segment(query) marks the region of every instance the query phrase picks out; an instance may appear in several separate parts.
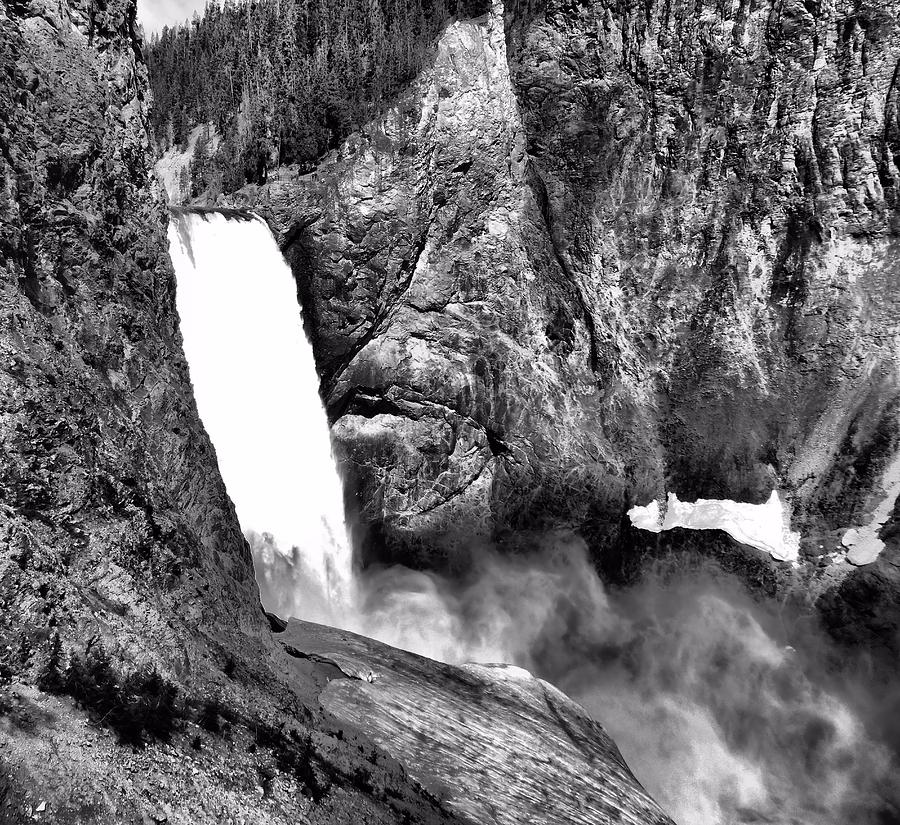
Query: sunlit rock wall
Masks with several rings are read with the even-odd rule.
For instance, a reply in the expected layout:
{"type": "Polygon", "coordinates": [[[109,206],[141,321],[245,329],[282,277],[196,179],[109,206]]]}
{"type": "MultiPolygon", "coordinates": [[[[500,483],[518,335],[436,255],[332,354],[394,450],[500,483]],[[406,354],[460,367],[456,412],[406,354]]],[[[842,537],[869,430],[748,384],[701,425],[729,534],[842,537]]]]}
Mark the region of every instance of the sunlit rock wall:
{"type": "Polygon", "coordinates": [[[351,138],[308,176],[280,168],[263,187],[247,187],[232,199],[259,207],[274,228],[295,271],[353,498],[379,556],[456,563],[479,540],[559,524],[574,526],[590,540],[598,556],[621,557],[631,540],[626,509],[666,494],[763,503],[775,488],[791,508],[804,562],[839,549],[846,528],[864,523],[879,501],[881,479],[898,449],[898,151],[898,29],[895,9],[886,3],[719,5],[515,3],[511,1],[480,18],[457,21],[442,34],[432,65],[388,113],[351,138]]]}

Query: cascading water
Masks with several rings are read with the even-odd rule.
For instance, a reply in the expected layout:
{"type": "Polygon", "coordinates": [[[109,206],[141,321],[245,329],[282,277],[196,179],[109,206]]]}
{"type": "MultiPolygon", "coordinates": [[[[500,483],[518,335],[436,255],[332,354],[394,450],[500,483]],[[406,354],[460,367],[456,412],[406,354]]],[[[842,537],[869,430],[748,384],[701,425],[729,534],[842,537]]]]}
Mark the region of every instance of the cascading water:
{"type": "Polygon", "coordinates": [[[295,281],[264,221],[254,217],[229,218],[221,213],[183,213],[171,218],[168,242],[177,280],[177,305],[184,345],[199,413],[216,450],[220,469],[243,529],[270,533],[276,546],[287,552],[294,547],[308,585],[302,617],[326,621],[353,601],[352,554],[344,517],[342,487],[332,453],[326,415],[318,395],[318,378],[310,345],[304,333],[295,281]]]}
{"type": "MultiPolygon", "coordinates": [[[[169,243],[178,281],[177,298],[184,342],[199,411],[217,451],[221,471],[253,550],[263,604],[278,614],[322,621],[448,662],[503,661],[523,666],[560,685],[610,729],[645,786],[684,825],[719,825],[723,822],[791,822],[800,825],[877,825],[900,820],[896,752],[867,729],[894,715],[895,703],[857,667],[837,677],[820,664],[834,654],[827,640],[785,617],[781,605],[754,603],[738,584],[703,562],[699,569],[661,571],[625,593],[606,593],[581,539],[565,531],[543,535],[532,553],[508,557],[487,546],[476,553],[476,568],[464,583],[399,567],[366,570],[355,579],[343,514],[341,484],[333,459],[311,348],[302,329],[294,280],[265,224],[260,220],[188,213],[172,220],[169,243]]],[[[776,495],[765,506],[706,500],[685,506],[671,495],[664,520],[657,504],[632,509],[632,522],[645,529],[717,527],[785,560],[793,559],[793,539],[782,527],[782,506],[776,495]]]]}

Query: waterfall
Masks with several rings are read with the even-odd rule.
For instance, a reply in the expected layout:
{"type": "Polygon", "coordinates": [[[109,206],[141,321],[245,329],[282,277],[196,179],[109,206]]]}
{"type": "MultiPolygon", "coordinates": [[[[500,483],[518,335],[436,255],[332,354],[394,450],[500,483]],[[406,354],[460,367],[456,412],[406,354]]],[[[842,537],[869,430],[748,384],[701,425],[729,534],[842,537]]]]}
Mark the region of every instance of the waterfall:
{"type": "Polygon", "coordinates": [[[318,393],[319,383],[311,347],[304,331],[294,278],[266,224],[259,218],[229,217],[219,213],[182,213],[169,222],[169,245],[177,283],[177,310],[198,411],[215,448],[222,476],[244,531],[269,534],[273,552],[289,553],[300,563],[308,586],[303,588],[303,617],[324,622],[353,602],[352,552],[344,517],[342,485],[332,453],[327,418],[318,393]]]}
{"type": "MultiPolygon", "coordinates": [[[[310,346],[303,333],[294,280],[264,222],[186,213],[170,224],[170,248],[177,275],[177,306],[198,409],[217,451],[220,468],[244,529],[251,540],[263,604],[280,615],[317,620],[450,663],[510,661],[560,685],[610,729],[644,785],[684,823],[695,825],[726,822],[871,823],[898,800],[896,760],[866,724],[897,717],[893,697],[860,666],[842,676],[816,664],[847,657],[787,603],[757,600],[713,564],[697,571],[674,560],[631,588],[606,592],[584,539],[568,530],[545,531],[526,552],[509,554],[489,546],[479,548],[471,576],[462,581],[400,567],[369,567],[354,580],[339,483],[310,346]]],[[[656,500],[628,511],[634,526],[656,532],[673,528],[720,529],[787,562],[796,558],[796,536],[789,531],[789,513],[775,492],[764,505],[711,499],[682,503],[673,492],[662,509],[656,500]]],[[[895,496],[893,469],[885,475],[885,494],[895,496]]]]}

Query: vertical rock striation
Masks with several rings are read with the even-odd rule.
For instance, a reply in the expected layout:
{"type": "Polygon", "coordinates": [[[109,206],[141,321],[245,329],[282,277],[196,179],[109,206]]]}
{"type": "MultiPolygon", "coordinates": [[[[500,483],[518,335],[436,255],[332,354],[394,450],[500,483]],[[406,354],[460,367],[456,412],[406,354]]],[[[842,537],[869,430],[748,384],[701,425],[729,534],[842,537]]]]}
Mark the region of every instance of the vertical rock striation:
{"type": "Polygon", "coordinates": [[[601,554],[634,539],[622,525],[625,509],[666,493],[763,503],[777,487],[790,501],[807,557],[839,548],[843,528],[867,521],[883,474],[900,446],[897,276],[900,30],[890,3],[622,4],[509,1],[445,29],[432,64],[392,109],[327,157],[311,176],[287,167],[233,197],[264,211],[294,268],[334,425],[364,519],[387,557],[439,557],[452,524],[458,546],[460,524],[475,538],[562,523],[579,527],[601,554]]]}
{"type": "Polygon", "coordinates": [[[239,629],[255,635],[262,630],[250,557],[216,467],[215,456],[198,419],[181,347],[174,304],[174,277],[165,250],[166,205],[149,171],[151,160],[146,121],[146,76],[132,3],[35,2],[5,3],[0,18],[4,79],[0,87],[0,303],[0,430],[0,575],[3,601],[0,625],[4,645],[24,651],[12,668],[35,668],[40,657],[28,657],[56,631],[69,640],[113,639],[128,652],[188,668],[203,647],[202,636],[224,640],[239,629]]]}
{"type": "Polygon", "coordinates": [[[550,235],[595,312],[600,359],[626,396],[655,411],[651,443],[660,445],[667,485],[685,495],[762,500],[774,483],[790,491],[799,523],[808,529],[846,526],[898,447],[898,210],[898,20],[891,4],[807,3],[652,4],[644,9],[601,3],[576,6],[553,2],[509,9],[512,72],[537,173],[547,190],[550,235]]]}

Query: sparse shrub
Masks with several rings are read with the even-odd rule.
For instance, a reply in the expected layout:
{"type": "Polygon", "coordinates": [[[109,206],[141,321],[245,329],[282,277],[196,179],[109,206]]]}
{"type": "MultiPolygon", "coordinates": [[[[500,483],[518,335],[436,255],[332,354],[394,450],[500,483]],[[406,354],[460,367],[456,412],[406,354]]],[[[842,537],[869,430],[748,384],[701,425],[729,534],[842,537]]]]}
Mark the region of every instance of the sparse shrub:
{"type": "Polygon", "coordinates": [[[277,771],[270,765],[264,765],[257,768],[260,784],[263,790],[264,796],[268,796],[271,794],[272,786],[277,771]]]}
{"type": "Polygon", "coordinates": [[[56,694],[63,692],[65,688],[65,679],[62,667],[62,645],[58,634],[54,633],[50,641],[47,658],[40,670],[37,680],[38,687],[45,692],[56,694]]]}
{"type": "Polygon", "coordinates": [[[141,670],[131,674],[125,679],[121,696],[126,709],[123,719],[136,731],[138,736],[144,731],[152,737],[164,741],[169,739],[173,731],[178,714],[177,699],[178,689],[162,677],[154,668],[141,670]]]}
{"type": "Polygon", "coordinates": [[[146,737],[168,740],[173,730],[178,713],[177,703],[177,688],[163,679],[155,669],[143,668],[119,679],[111,664],[110,657],[101,645],[90,647],[82,654],[74,655],[66,673],[64,690],[98,722],[112,728],[117,734],[121,742],[138,746],[144,744],[146,737]]]}
{"type": "Polygon", "coordinates": [[[4,660],[0,658],[0,688],[4,687],[10,684],[14,675],[14,671],[10,665],[4,660]]]}
{"type": "Polygon", "coordinates": [[[308,733],[304,737],[294,730],[286,730],[262,725],[256,729],[256,743],[271,750],[278,768],[284,773],[295,776],[302,784],[307,794],[317,803],[328,793],[330,783],[327,778],[319,775],[313,765],[315,753],[311,737],[308,733]]]}
{"type": "Polygon", "coordinates": [[[371,792],[373,788],[371,767],[360,765],[356,765],[353,770],[350,777],[353,784],[358,788],[364,792],[371,792]]]}
{"type": "Polygon", "coordinates": [[[222,732],[222,727],[221,718],[223,708],[218,700],[213,699],[205,701],[198,716],[198,724],[203,728],[211,733],[217,734],[222,732]]]}

